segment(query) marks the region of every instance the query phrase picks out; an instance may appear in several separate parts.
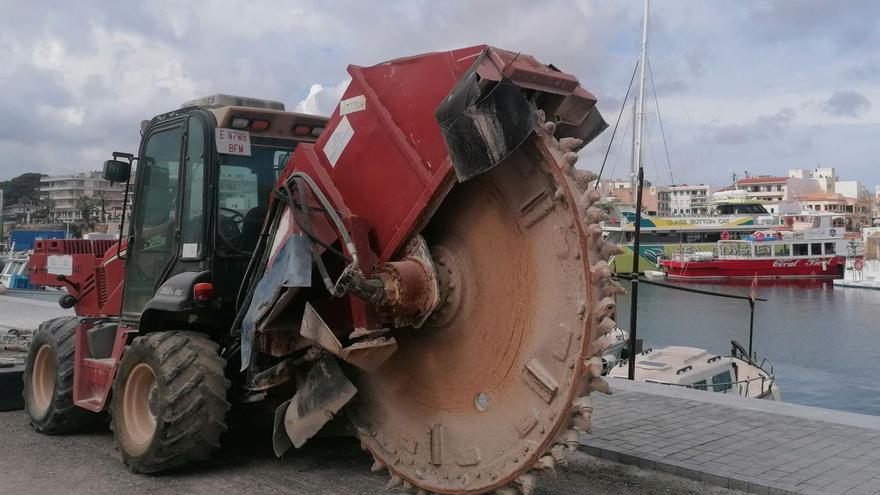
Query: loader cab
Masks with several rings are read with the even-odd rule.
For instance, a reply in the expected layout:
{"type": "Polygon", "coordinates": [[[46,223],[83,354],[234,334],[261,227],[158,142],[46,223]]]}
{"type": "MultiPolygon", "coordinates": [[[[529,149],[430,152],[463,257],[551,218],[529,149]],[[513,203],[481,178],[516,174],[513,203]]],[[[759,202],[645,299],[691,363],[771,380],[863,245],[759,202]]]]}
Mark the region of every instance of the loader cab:
{"type": "Polygon", "coordinates": [[[134,326],[158,315],[162,320],[177,319],[185,326],[216,328],[228,323],[233,313],[236,294],[262,227],[274,183],[295,147],[302,142],[314,142],[327,121],[323,117],[285,112],[282,103],[223,95],[217,95],[185,103],[181,109],[159,115],[144,125],[132,192],[133,210],[128,228],[128,244],[121,319],[134,326]]]}

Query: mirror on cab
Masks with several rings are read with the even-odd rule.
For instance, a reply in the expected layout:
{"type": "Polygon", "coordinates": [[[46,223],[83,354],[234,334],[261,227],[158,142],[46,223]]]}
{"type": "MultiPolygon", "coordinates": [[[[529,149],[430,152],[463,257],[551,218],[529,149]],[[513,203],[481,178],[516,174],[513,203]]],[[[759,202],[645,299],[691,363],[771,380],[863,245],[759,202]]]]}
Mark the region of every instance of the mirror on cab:
{"type": "Polygon", "coordinates": [[[128,162],[114,159],[105,161],[103,172],[103,178],[111,182],[122,183],[127,182],[129,179],[131,168],[131,164],[128,162]]]}

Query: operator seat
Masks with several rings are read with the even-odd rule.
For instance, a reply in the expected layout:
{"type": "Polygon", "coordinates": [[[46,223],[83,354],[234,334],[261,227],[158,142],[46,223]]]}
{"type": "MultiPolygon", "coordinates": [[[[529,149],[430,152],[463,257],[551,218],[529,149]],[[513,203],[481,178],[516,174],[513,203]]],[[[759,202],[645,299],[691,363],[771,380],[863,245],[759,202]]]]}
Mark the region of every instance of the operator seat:
{"type": "Polygon", "coordinates": [[[253,251],[261,232],[262,226],[268,211],[266,206],[259,205],[249,210],[245,215],[243,221],[241,235],[241,250],[251,252],[253,251]]]}

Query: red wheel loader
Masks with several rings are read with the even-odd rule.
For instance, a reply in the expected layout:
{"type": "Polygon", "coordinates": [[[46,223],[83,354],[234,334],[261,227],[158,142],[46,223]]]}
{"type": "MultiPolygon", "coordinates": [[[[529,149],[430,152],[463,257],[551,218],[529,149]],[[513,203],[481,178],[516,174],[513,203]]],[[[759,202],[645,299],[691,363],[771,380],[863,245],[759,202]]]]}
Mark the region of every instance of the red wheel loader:
{"type": "Polygon", "coordinates": [[[126,236],[116,241],[49,240],[40,242],[30,263],[33,283],[67,287],[60,304],[75,307],[77,316],[44,322],[32,343],[25,376],[25,401],[34,429],[51,434],[73,431],[107,409],[122,458],[133,472],[152,473],[206,458],[217,448],[231,407],[271,404],[275,410],[273,442],[277,455],[302,445],[334,416],[343,416],[375,460],[373,471],[389,471],[390,485],[421,493],[532,492],[539,475],[561,465],[591,423],[590,391],[608,392],[598,357],[609,344],[616,285],[606,262],[618,249],[602,240],[594,173],[575,168],[579,150],[606,127],[592,96],[574,77],[528,56],[483,45],[388,61],[371,67],[349,66],[352,81],[329,119],[287,112],[280,103],[221,95],[196,100],[146,122],[138,155],[118,153],[104,165],[105,178],[125,184],[134,204],[126,236]]]}

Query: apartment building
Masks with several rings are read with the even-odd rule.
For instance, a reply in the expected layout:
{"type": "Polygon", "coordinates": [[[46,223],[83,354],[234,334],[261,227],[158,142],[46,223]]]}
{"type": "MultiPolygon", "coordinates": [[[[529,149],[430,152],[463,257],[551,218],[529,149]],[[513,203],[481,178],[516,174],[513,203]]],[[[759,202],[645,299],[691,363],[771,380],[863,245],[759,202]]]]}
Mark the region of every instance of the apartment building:
{"type": "Polygon", "coordinates": [[[103,178],[101,172],[86,172],[86,173],[58,176],[49,176],[41,178],[39,195],[41,202],[49,201],[51,206],[48,220],[54,222],[76,222],[82,220],[82,213],[76,201],[81,197],[93,198],[95,207],[92,221],[111,221],[118,220],[122,213],[124,185],[110,183],[103,178]]]}
{"type": "Polygon", "coordinates": [[[710,208],[710,200],[712,191],[712,187],[704,184],[692,185],[683,184],[668,186],[669,198],[669,207],[671,215],[676,216],[689,216],[708,215],[710,208]]]}

